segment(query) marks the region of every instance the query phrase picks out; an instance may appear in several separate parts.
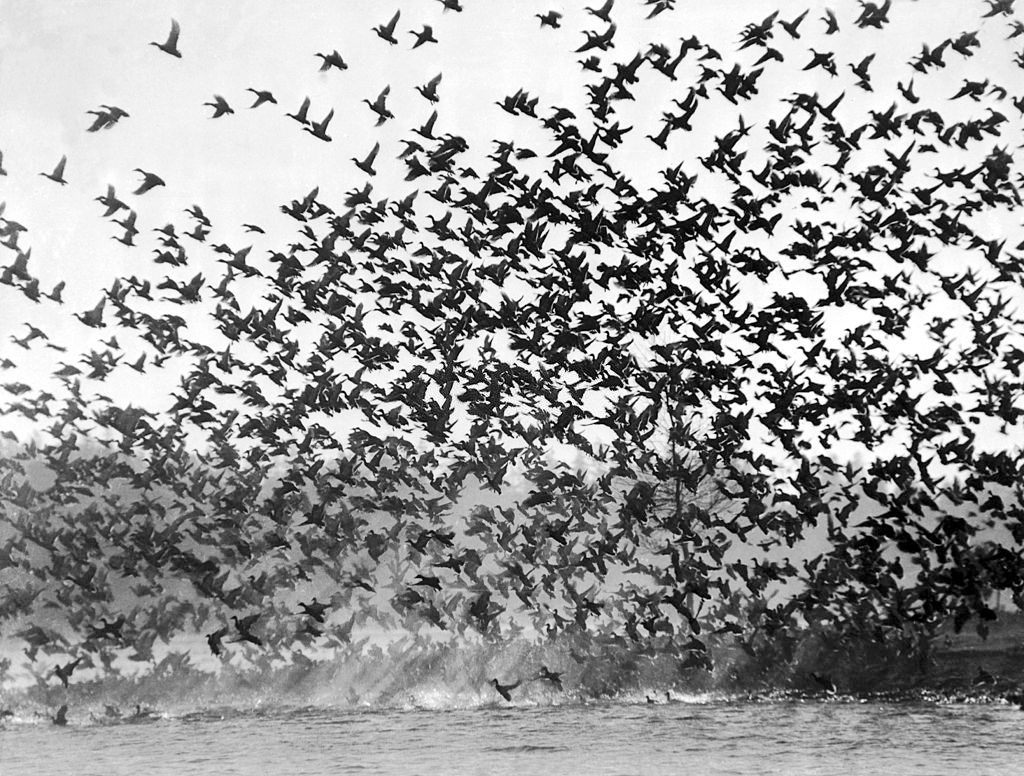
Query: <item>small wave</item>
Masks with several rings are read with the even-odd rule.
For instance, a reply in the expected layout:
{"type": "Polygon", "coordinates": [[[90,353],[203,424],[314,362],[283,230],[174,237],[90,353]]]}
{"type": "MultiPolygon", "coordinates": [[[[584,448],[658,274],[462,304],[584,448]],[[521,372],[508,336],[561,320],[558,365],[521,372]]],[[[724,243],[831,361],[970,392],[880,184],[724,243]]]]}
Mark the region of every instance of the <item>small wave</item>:
{"type": "Polygon", "coordinates": [[[498,753],[519,754],[545,752],[543,753],[569,751],[568,747],[552,745],[524,744],[519,745],[497,746],[487,747],[486,751],[498,753]]]}

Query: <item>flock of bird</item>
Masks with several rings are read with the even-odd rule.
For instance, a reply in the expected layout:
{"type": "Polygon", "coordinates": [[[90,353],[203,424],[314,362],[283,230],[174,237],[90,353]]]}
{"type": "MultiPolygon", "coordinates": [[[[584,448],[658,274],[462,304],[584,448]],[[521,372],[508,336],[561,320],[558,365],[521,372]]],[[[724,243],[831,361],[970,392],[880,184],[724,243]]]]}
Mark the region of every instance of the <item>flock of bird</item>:
{"type": "MultiPolygon", "coordinates": [[[[523,131],[485,148],[436,126],[445,104],[440,73],[417,89],[430,113],[395,149],[378,142],[348,170],[354,186],[341,202],[322,201],[318,187],[279,208],[296,241],[281,250],[226,244],[202,205],[160,228],[144,228],[146,193],[172,182],[144,169],[130,198],[110,188],[95,198],[126,251],[156,239],[149,268],[116,280],[77,320],[104,340],[80,356],[32,322],[13,330],[2,368],[16,371],[15,353],[57,352],[62,361],[51,382],[4,381],[4,415],[26,419],[39,431],[31,439],[6,431],[9,454],[0,462],[0,627],[21,642],[43,685],[68,687],[86,667],[118,672],[124,660],[161,670],[186,658],[153,651],[184,633],[201,633],[216,659],[254,661],[365,646],[373,627],[404,627],[419,641],[475,632],[488,639],[590,633],[651,655],[677,654],[681,673],[711,669],[713,645],[732,642],[751,656],[791,654],[801,632],[814,627],[900,647],[926,642],[949,617],[988,626],[993,589],[1024,603],[1024,504],[1021,497],[1022,253],[1009,234],[1023,176],[1013,162],[1024,101],[1016,83],[949,78],[985,45],[1000,56],[1024,31],[1011,0],[973,1],[978,27],[940,41],[921,39],[884,84],[872,44],[898,16],[920,7],[861,1],[855,13],[776,13],[742,27],[737,44],[666,35],[675,0],[646,0],[651,40],[635,51],[619,34],[621,0],[586,11],[600,26],[575,38],[559,11],[537,13],[539,45],[572,45],[587,81],[578,107],[550,105],[537,84],[494,101],[523,131]],[[120,405],[104,395],[104,384],[132,371],[144,379],[182,375],[166,405],[120,405]],[[402,159],[407,186],[393,195],[375,193],[376,163],[386,153],[402,159]],[[617,156],[630,147],[659,169],[657,185],[641,191],[617,156]],[[812,535],[828,537],[812,558],[789,557],[812,535]],[[560,463],[549,452],[559,444],[588,464],[560,463]],[[358,418],[340,435],[330,418],[358,418]]],[[[1,295],[23,295],[58,316],[65,286],[27,246],[39,224],[20,224],[14,200],[0,213],[1,295]]],[[[408,31],[399,10],[368,32],[389,46],[435,44],[463,8],[457,0],[438,0],[437,21],[408,31]]],[[[325,143],[336,111],[250,86],[253,111],[298,104],[287,116],[325,143]]],[[[134,117],[127,106],[99,105],[86,132],[116,132],[134,117]]],[[[174,22],[152,56],[189,57],[188,27],[174,22]]],[[[394,120],[387,88],[366,103],[379,125],[394,120]]],[[[323,71],[359,70],[335,50],[315,53],[323,71]]],[[[67,185],[75,162],[64,155],[46,179],[67,185]]],[[[224,96],[205,102],[217,122],[236,113],[224,96]]],[[[563,672],[543,667],[536,679],[561,690],[563,672]]],[[[246,235],[269,242],[274,228],[249,222],[246,235]]],[[[507,702],[519,684],[493,680],[490,687],[507,702]]],[[[8,152],[0,171],[13,177],[19,161],[8,152]]]]}

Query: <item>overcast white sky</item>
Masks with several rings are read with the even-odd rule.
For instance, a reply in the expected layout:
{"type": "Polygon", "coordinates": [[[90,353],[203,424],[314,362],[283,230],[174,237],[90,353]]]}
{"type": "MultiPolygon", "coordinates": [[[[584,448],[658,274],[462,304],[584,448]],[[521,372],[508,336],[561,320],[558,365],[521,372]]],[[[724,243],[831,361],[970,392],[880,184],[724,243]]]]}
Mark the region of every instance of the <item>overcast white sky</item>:
{"type": "MultiPolygon", "coordinates": [[[[115,276],[152,273],[153,228],[172,222],[183,233],[190,225],[182,210],[198,203],[215,224],[207,247],[184,240],[195,268],[214,281],[220,273],[209,244],[255,245],[253,257],[283,248],[293,237],[295,225],[277,207],[319,186],[321,200],[339,206],[344,193],[366,180],[351,161],[381,142],[374,196],[402,197],[421,183],[403,183],[398,140],[425,121],[433,109],[413,88],[441,72],[438,130],[468,137],[478,156],[490,151],[490,138],[511,139],[545,153],[550,141],[493,103],[522,87],[539,98],[542,115],[561,104],[583,114],[582,94],[589,77],[577,64],[584,30],[605,28],[578,3],[464,0],[464,13],[445,12],[439,0],[312,2],[169,2],[4,0],[0,39],[0,146],[9,175],[0,181],[7,216],[29,227],[20,244],[33,247],[30,269],[48,290],[60,278],[68,281],[62,314],[30,302],[11,288],[0,289],[0,330],[22,333],[21,321],[32,321],[69,347],[88,345],[116,331],[89,332],[69,315],[92,306],[115,276]],[[103,219],[97,198],[109,183],[138,213],[139,247],[127,248],[113,241],[120,229],[103,219]],[[308,95],[314,120],[335,109],[329,145],[313,138],[286,116],[308,95]],[[131,115],[109,130],[87,134],[88,111],[103,104],[119,105],[131,115]],[[389,106],[397,117],[378,129],[363,99],[373,99],[386,84],[391,86],[389,106]],[[172,16],[181,23],[180,61],[147,44],[166,39],[172,16]],[[134,198],[138,166],[159,174],[168,185],[134,198]],[[320,74],[315,52],[340,51],[350,69],[320,74]],[[395,48],[371,32],[401,7],[395,48]],[[250,111],[248,87],[272,90],[280,103],[250,111]],[[202,104],[222,94],[237,112],[215,121],[202,104]],[[430,23],[439,42],[411,51],[412,30],[430,23]],[[564,13],[562,30],[541,29],[534,14],[556,9],[564,13]],[[40,177],[67,154],[66,188],[40,177]],[[243,234],[242,223],[260,223],[269,233],[266,238],[243,234]]],[[[965,78],[987,78],[1011,88],[1020,81],[1005,17],[977,21],[985,6],[972,0],[896,0],[884,31],[855,29],[857,3],[833,3],[843,29],[839,35],[823,37],[822,3],[782,3],[781,19],[811,8],[796,41],[777,28],[772,43],[786,54],[786,64],[769,63],[758,100],[739,106],[748,125],[785,115],[780,98],[798,89],[831,98],[847,92],[840,114],[853,122],[899,98],[894,83],[916,75],[906,63],[922,46],[977,28],[984,45],[970,61],[947,51],[950,68],[916,80],[920,95],[946,100],[950,121],[979,111],[966,100],[947,103],[965,78]],[[835,51],[842,77],[833,80],[820,70],[802,72],[812,49],[835,51]],[[849,66],[873,51],[874,94],[852,88],[849,66]]],[[[754,0],[678,4],[676,10],[645,21],[646,10],[638,0],[617,0],[613,13],[619,31],[607,61],[625,61],[655,40],[676,48],[679,38],[696,35],[722,53],[724,66],[756,59],[759,49],[735,52],[743,24],[764,18],[781,4],[754,0]]],[[[735,126],[737,109],[718,98],[700,114],[697,130],[673,135],[668,153],[659,153],[644,135],[654,133],[661,115],[692,81],[682,71],[676,84],[649,72],[637,90],[637,104],[619,105],[623,125],[637,125],[614,159],[641,184],[655,182],[658,171],[681,162],[693,173],[712,136],[735,126]]],[[[24,364],[32,359],[4,337],[0,354],[24,364]]],[[[934,163],[954,167],[959,155],[945,152],[934,163]]],[[[1006,101],[1002,110],[1016,122],[1018,112],[1006,101]]],[[[695,55],[685,65],[696,73],[695,55]]]]}

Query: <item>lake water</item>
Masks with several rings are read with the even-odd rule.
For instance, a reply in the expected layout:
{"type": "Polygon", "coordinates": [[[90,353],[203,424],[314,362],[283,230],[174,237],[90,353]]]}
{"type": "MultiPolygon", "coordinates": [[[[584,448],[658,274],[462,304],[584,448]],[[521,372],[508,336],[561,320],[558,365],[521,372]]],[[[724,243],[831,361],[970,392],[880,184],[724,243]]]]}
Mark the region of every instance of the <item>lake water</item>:
{"type": "Polygon", "coordinates": [[[47,720],[15,719],[0,729],[0,772],[5,776],[226,776],[376,774],[610,774],[887,774],[1015,774],[1024,762],[1024,712],[1009,704],[872,703],[831,701],[737,702],[696,698],[686,701],[514,706],[450,710],[416,709],[363,710],[319,708],[219,710],[159,716],[145,722],[108,724],[69,713],[69,726],[56,727],[47,720]]]}

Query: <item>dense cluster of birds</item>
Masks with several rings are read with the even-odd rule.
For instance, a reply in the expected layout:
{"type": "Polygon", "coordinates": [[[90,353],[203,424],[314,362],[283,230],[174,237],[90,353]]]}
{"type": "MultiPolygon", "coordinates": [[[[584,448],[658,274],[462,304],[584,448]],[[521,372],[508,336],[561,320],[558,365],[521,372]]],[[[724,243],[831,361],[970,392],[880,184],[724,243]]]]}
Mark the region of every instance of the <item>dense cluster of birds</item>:
{"type": "MultiPolygon", "coordinates": [[[[358,648],[372,627],[404,627],[419,640],[476,632],[488,638],[589,632],[655,653],[676,652],[682,673],[712,667],[711,642],[732,641],[750,653],[791,648],[809,625],[861,631],[880,643],[931,634],[945,621],[994,620],[990,592],[1003,589],[1024,604],[1024,506],[1021,499],[1022,253],[1007,231],[1021,202],[1014,144],[1024,103],[1019,83],[949,78],[983,47],[1024,38],[1011,0],[976,2],[979,27],[944,40],[917,41],[892,83],[882,83],[872,42],[909,6],[862,1],[853,13],[777,12],[743,27],[733,51],[693,35],[630,49],[619,36],[621,0],[586,9],[599,28],[576,34],[557,10],[537,14],[539,45],[572,45],[587,83],[578,107],[549,105],[539,83],[493,101],[524,130],[485,148],[439,126],[445,113],[442,73],[418,87],[426,117],[395,149],[379,143],[351,159],[352,188],[340,203],[324,201],[316,187],[279,208],[298,236],[284,249],[228,245],[200,204],[160,228],[144,227],[144,194],[181,183],[144,169],[130,197],[110,187],[95,199],[125,250],[156,238],[150,267],[114,281],[77,319],[103,339],[81,356],[30,322],[11,333],[4,370],[17,370],[14,353],[56,352],[62,360],[50,383],[3,382],[4,412],[39,429],[31,440],[10,431],[0,473],[4,523],[0,531],[0,627],[20,640],[43,682],[69,685],[86,666],[117,672],[121,658],[161,670],[186,658],[177,651],[157,660],[153,646],[192,631],[222,660],[293,657],[305,650],[358,648]],[[160,374],[181,375],[167,403],[118,404],[103,393],[127,369],[159,384],[160,374]],[[407,186],[393,195],[374,192],[375,166],[386,153],[400,157],[407,186]],[[654,186],[640,187],[616,159],[628,146],[653,163],[654,186]],[[802,541],[828,538],[814,557],[795,558],[802,541]],[[568,464],[550,454],[555,445],[574,451],[568,464]],[[825,89],[801,91],[801,77],[825,89]]],[[[21,294],[57,314],[65,287],[27,247],[35,224],[19,224],[14,201],[0,215],[2,295],[21,294]]],[[[335,108],[251,86],[249,110],[278,110],[328,144],[335,108]]],[[[438,0],[437,19],[410,30],[403,9],[369,30],[391,47],[436,45],[462,4],[438,0]]],[[[63,155],[52,171],[23,171],[11,153],[0,157],[0,174],[40,174],[61,187],[74,180],[75,160],[63,155]]],[[[134,117],[127,106],[100,105],[85,132],[116,132],[134,117]]],[[[152,55],[189,58],[188,29],[175,21],[152,55]]],[[[359,65],[336,51],[309,53],[323,72],[357,71],[359,65]]],[[[394,120],[388,87],[364,100],[378,126],[394,120]]],[[[202,104],[218,122],[241,114],[219,93],[202,104]]],[[[644,10],[661,22],[682,10],[672,0],[646,1],[644,10]]],[[[247,223],[252,240],[271,241],[274,227],[247,223]]],[[[544,667],[536,679],[561,689],[561,674],[544,667]]],[[[518,685],[492,680],[493,691],[508,701],[518,685]]]]}

